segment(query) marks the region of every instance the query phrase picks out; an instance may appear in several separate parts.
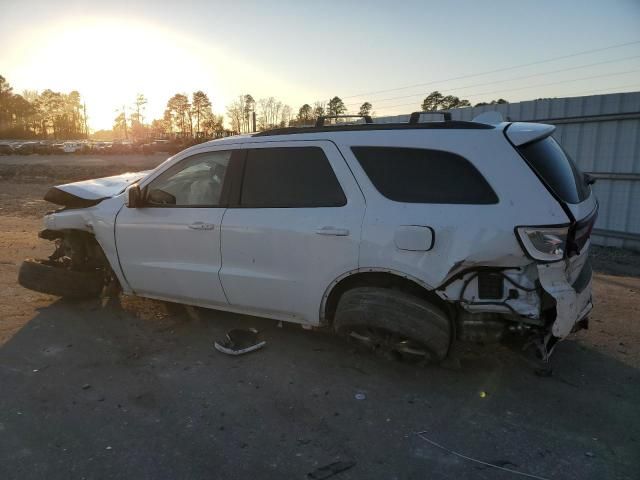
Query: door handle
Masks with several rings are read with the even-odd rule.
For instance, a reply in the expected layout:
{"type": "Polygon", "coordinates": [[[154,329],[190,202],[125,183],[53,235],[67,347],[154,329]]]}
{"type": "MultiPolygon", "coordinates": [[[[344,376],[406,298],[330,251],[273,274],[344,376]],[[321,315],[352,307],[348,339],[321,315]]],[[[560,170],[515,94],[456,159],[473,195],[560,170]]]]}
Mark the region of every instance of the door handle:
{"type": "Polygon", "coordinates": [[[188,228],[196,230],[212,230],[215,228],[215,224],[206,223],[202,222],[195,222],[189,225],[188,224],[188,228]]]}
{"type": "Polygon", "coordinates": [[[315,233],[320,235],[337,236],[349,236],[349,230],[345,228],[338,228],[330,226],[326,226],[317,229],[315,233]]]}

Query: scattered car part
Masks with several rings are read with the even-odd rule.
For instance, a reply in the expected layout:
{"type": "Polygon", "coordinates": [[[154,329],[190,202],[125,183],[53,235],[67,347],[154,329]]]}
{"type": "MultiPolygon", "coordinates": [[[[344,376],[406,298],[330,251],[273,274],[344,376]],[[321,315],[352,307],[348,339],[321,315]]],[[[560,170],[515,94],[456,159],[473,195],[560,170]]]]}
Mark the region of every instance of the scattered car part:
{"type": "Polygon", "coordinates": [[[251,328],[249,329],[233,329],[227,332],[225,337],[222,341],[217,341],[213,344],[217,350],[228,355],[236,356],[248,353],[260,349],[266,345],[266,341],[259,339],[259,332],[255,329],[251,328]]]}
{"type": "Polygon", "coordinates": [[[19,284],[26,288],[43,293],[70,298],[85,298],[98,296],[104,286],[102,276],[96,272],[86,272],[69,270],[59,263],[48,260],[27,259],[21,264],[18,280],[19,284]]]}

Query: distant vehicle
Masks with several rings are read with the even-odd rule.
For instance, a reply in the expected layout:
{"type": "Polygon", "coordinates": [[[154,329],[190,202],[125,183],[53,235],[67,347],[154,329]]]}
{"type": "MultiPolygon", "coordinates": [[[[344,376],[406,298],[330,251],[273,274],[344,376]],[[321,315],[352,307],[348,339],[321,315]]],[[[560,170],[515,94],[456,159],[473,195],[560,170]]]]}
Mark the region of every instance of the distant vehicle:
{"type": "Polygon", "coordinates": [[[117,154],[130,153],[134,151],[134,145],[132,141],[128,140],[117,140],[112,143],[110,150],[111,153],[117,154]]]}
{"type": "Polygon", "coordinates": [[[34,153],[35,153],[43,155],[49,155],[51,154],[53,150],[52,148],[52,144],[46,141],[39,141],[41,142],[37,142],[34,146],[34,153]]]}
{"type": "Polygon", "coordinates": [[[150,144],[144,144],[142,148],[144,154],[152,154],[158,152],[163,152],[172,154],[176,153],[181,150],[180,146],[179,146],[174,142],[167,140],[160,139],[152,141],[150,144]]]}
{"type": "Polygon", "coordinates": [[[68,141],[63,143],[62,151],[65,153],[74,153],[82,151],[84,147],[84,144],[79,142],[70,142],[68,141]]]}
{"type": "Polygon", "coordinates": [[[90,149],[92,152],[99,153],[103,153],[111,147],[111,142],[101,141],[97,142],[94,142],[90,144],[90,149]]]}
{"type": "MultiPolygon", "coordinates": [[[[450,120],[420,123],[421,112],[415,112],[408,123],[376,124],[324,125],[324,116],[311,128],[286,128],[208,142],[182,151],[153,170],[57,186],[49,190],[44,199],[66,207],[46,215],[40,238],[55,241],[55,252],[46,260],[26,260],[21,267],[19,282],[27,288],[61,296],[98,296],[106,284],[130,294],[312,325],[326,325],[375,351],[407,359],[442,361],[456,340],[496,341],[510,334],[530,339],[541,359],[547,360],[560,340],[586,326],[591,303],[590,235],[599,210],[589,177],[582,174],[552,136],[554,125],[496,121],[482,116],[471,122],[450,120]]],[[[167,148],[167,142],[155,142],[158,148],[167,148]]]]}
{"type": "Polygon", "coordinates": [[[28,155],[36,153],[36,148],[37,142],[23,142],[13,146],[14,153],[22,155],[28,155]]]}
{"type": "Polygon", "coordinates": [[[0,155],[10,155],[14,153],[14,151],[10,144],[0,144],[0,155]]]}

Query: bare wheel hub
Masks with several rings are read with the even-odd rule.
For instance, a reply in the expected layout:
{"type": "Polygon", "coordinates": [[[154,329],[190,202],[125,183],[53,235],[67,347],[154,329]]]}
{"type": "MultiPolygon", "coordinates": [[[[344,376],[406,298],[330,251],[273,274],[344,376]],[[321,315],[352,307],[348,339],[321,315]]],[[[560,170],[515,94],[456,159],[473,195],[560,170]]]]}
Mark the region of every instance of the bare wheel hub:
{"type": "Polygon", "coordinates": [[[417,361],[428,360],[431,356],[428,349],[421,343],[394,332],[384,329],[368,327],[353,328],[349,333],[349,337],[365,347],[386,357],[410,361],[417,361]]]}

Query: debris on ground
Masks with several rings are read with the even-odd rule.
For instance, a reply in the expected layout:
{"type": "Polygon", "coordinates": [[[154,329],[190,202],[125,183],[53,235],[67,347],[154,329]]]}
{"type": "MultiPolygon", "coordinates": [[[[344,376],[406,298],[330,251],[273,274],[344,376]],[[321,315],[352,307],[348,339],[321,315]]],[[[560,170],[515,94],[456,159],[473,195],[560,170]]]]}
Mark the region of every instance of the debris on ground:
{"type": "Polygon", "coordinates": [[[228,355],[242,355],[259,349],[266,345],[266,341],[259,339],[259,332],[255,329],[251,328],[249,329],[233,329],[227,332],[225,339],[215,342],[214,345],[217,350],[228,355]]]}
{"type": "Polygon", "coordinates": [[[82,389],[85,390],[90,389],[91,387],[91,385],[87,383],[87,384],[82,385],[82,389]]]}
{"type": "Polygon", "coordinates": [[[496,462],[501,464],[485,462],[462,454],[452,450],[432,440],[425,436],[426,432],[417,432],[416,435],[423,440],[435,447],[465,460],[508,472],[513,474],[535,479],[540,480],[550,480],[547,478],[509,468],[503,465],[515,465],[511,462],[505,461],[496,462]]]}
{"type": "Polygon", "coordinates": [[[306,476],[312,480],[323,480],[338,474],[351,468],[355,466],[357,462],[351,461],[338,461],[318,468],[306,476]]]}
{"type": "Polygon", "coordinates": [[[356,393],[355,395],[355,399],[358,400],[362,400],[366,399],[366,395],[363,393],[356,393]]]}

